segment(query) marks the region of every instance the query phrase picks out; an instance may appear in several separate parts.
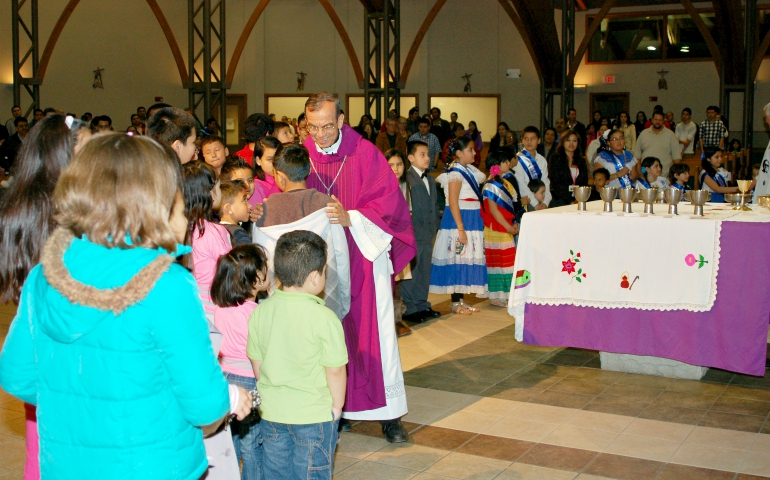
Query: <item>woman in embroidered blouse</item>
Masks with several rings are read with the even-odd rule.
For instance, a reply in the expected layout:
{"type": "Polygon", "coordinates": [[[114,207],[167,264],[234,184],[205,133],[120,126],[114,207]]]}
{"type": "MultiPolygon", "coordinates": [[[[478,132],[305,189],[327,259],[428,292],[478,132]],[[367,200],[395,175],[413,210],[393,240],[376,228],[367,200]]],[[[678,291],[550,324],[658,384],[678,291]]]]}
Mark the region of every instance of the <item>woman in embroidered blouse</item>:
{"type": "Polygon", "coordinates": [[[621,188],[632,187],[633,183],[631,173],[634,167],[638,162],[631,152],[625,149],[625,140],[623,132],[617,129],[605,131],[605,136],[609,148],[600,152],[595,159],[594,168],[605,168],[610,172],[610,176],[608,186],[621,188]]]}
{"type": "Polygon", "coordinates": [[[563,136],[556,149],[555,153],[548,163],[548,175],[552,197],[549,207],[568,205],[575,201],[572,189],[577,186],[588,186],[588,171],[587,166],[583,158],[579,135],[573,130],[569,130],[563,136]]]}

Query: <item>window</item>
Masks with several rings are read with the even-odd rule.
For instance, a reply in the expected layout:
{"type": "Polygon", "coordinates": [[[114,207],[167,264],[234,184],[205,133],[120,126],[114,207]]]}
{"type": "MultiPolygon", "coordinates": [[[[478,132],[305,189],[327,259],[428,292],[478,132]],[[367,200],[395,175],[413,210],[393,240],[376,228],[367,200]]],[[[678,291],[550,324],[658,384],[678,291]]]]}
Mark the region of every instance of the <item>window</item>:
{"type": "MultiPolygon", "coordinates": [[[[688,13],[681,15],[670,15],[666,17],[667,25],[667,33],[666,58],[672,59],[691,58],[711,59],[711,54],[709,48],[694,21],[688,13]]],[[[719,31],[715,28],[714,21],[714,14],[701,14],[701,18],[709,30],[716,43],[719,44],[719,31]]]]}
{"type": "Polygon", "coordinates": [[[469,121],[475,121],[478,129],[481,133],[483,142],[489,142],[496,133],[497,125],[500,120],[500,95],[471,94],[457,95],[429,94],[429,108],[438,107],[441,111],[441,118],[449,120],[451,112],[456,112],[458,116],[458,122],[463,124],[467,129],[469,121]]]}
{"type": "MultiPolygon", "coordinates": [[[[682,14],[620,16],[606,17],[592,39],[589,47],[588,62],[624,62],[692,59],[710,59],[711,55],[707,45],[700,31],[689,14],[682,14]]],[[[718,31],[714,26],[714,13],[700,13],[701,17],[718,43],[718,31]]],[[[587,17],[588,26],[595,17],[587,17]]]]}
{"type": "Polygon", "coordinates": [[[605,18],[602,22],[600,27],[592,39],[589,52],[589,61],[600,62],[635,60],[654,60],[663,58],[662,40],[663,24],[663,17],[650,17],[624,18],[605,18]]]}

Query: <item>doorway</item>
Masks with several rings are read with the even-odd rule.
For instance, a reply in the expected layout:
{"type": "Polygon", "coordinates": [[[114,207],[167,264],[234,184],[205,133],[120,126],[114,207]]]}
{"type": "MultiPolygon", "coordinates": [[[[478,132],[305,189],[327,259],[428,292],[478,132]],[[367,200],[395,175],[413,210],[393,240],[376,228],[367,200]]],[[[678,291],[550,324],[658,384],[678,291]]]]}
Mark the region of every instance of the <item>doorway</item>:
{"type": "Polygon", "coordinates": [[[601,111],[602,117],[612,120],[622,111],[628,112],[630,107],[630,93],[626,92],[617,92],[613,93],[590,93],[590,102],[589,117],[592,121],[594,111],[601,111]]]}
{"type": "Polygon", "coordinates": [[[244,137],[244,125],[247,115],[247,94],[232,94],[228,93],[226,99],[226,119],[223,123],[219,117],[219,105],[217,101],[212,107],[212,114],[226,134],[227,148],[233,153],[239,150],[244,137]]]}

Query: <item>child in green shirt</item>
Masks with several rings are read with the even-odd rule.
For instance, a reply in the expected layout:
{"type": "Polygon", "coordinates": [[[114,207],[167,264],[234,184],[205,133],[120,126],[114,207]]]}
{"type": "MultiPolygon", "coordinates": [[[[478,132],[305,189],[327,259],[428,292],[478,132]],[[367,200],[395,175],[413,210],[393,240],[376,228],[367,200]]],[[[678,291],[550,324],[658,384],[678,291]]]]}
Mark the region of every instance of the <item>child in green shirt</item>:
{"type": "Polygon", "coordinates": [[[343,329],[338,318],[317,295],[324,290],[327,245],[320,236],[308,231],[293,231],[278,238],[274,256],[274,272],[282,287],[255,309],[249,320],[249,334],[247,352],[253,367],[262,401],[260,408],[264,455],[264,477],[272,479],[308,478],[311,467],[314,479],[331,479],[334,454],[338,438],[337,430],[346,392],[346,366],[348,358],[343,329]]]}

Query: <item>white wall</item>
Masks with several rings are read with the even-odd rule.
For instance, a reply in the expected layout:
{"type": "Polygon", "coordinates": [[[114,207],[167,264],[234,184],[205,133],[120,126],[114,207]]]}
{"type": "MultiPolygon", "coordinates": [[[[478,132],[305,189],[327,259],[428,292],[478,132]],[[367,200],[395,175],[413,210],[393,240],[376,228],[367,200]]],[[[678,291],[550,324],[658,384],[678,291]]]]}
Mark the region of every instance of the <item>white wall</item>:
{"type": "MultiPolygon", "coordinates": [[[[82,0],[64,29],[52,57],[41,91],[43,107],[50,106],[80,114],[87,110],[95,114],[108,114],[114,119],[116,129],[125,128],[137,105],[149,106],[157,95],[177,106],[187,105],[187,92],[182,87],[175,62],[157,21],[144,0],[82,0]],[[93,69],[104,67],[104,89],[92,89],[93,69]]],[[[461,76],[471,72],[472,93],[501,94],[501,119],[518,131],[528,124],[539,124],[539,82],[534,65],[516,28],[496,0],[449,0],[439,13],[419,49],[403,93],[419,94],[420,110],[428,109],[428,94],[462,94],[465,83],[461,76]],[[522,74],[520,79],[506,79],[505,70],[518,67],[522,74]]],[[[305,93],[325,90],[340,94],[361,93],[343,43],[318,0],[272,0],[256,25],[243,52],[230,92],[247,94],[249,113],[264,111],[264,94],[296,93],[296,71],[307,71],[305,93]]],[[[630,91],[632,116],[640,109],[649,112],[656,102],[678,113],[685,105],[693,109],[695,120],[702,120],[707,105],[718,102],[718,77],[712,62],[693,62],[620,65],[587,65],[584,60],[574,82],[588,85],[587,92],[576,94],[576,107],[583,122],[589,117],[589,92],[630,91]],[[669,90],[658,90],[656,70],[666,68],[669,90]],[[611,86],[600,83],[605,74],[615,74],[617,83],[611,86]],[[649,103],[648,96],[658,96],[658,101],[649,103]]],[[[11,41],[10,8],[0,8],[0,120],[9,117],[12,103],[11,41]]],[[[363,59],[363,8],[359,0],[330,0],[353,42],[360,63],[363,59]]],[[[430,0],[402,0],[401,30],[403,63],[418,29],[434,2],[430,0]]],[[[227,0],[227,57],[231,56],[243,28],[259,0],[227,0]]],[[[187,21],[186,2],[179,0],[158,1],[175,34],[185,61],[187,57],[187,21]]],[[[40,53],[67,0],[47,0],[40,4],[40,53]]],[[[765,61],[757,79],[755,129],[761,130],[761,107],[770,100],[770,65],[765,61]]],[[[740,99],[735,95],[729,117],[733,127],[740,118],[740,99]]],[[[582,41],[586,12],[577,16],[577,42],[582,41]]],[[[558,26],[561,12],[555,11],[558,26]]]]}

